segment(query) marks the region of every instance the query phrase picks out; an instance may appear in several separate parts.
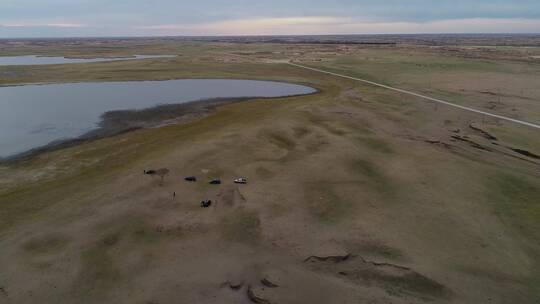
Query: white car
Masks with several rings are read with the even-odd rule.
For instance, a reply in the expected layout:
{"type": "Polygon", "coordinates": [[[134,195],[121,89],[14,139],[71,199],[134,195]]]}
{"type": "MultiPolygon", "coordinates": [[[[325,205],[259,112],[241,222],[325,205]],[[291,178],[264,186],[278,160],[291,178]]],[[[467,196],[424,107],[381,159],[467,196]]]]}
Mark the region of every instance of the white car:
{"type": "Polygon", "coordinates": [[[245,178],[241,177],[243,178],[238,178],[234,180],[234,183],[239,184],[247,184],[247,178],[245,178]]]}

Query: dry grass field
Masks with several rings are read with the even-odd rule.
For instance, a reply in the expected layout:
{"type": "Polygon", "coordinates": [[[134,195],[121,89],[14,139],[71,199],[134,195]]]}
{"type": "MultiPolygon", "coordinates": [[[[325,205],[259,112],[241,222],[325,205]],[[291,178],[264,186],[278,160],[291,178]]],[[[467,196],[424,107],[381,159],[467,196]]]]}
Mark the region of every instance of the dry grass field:
{"type": "MultiPolygon", "coordinates": [[[[87,57],[141,54],[175,54],[176,58],[69,65],[0,67],[0,85],[60,82],[202,78],[265,79],[304,84],[319,89],[318,94],[286,98],[254,100],[225,105],[202,118],[184,123],[140,130],[0,164],[0,303],[423,303],[538,303],[540,299],[540,130],[485,117],[372,86],[287,65],[282,60],[293,60],[305,65],[388,84],[498,114],[540,124],[540,72],[539,49],[462,47],[458,52],[440,48],[405,45],[399,46],[252,44],[185,42],[131,42],[123,44],[112,41],[102,44],[59,44],[24,46],[25,53],[87,57]],[[146,168],[168,168],[171,172],[163,181],[142,174],[146,168]],[[234,185],[233,177],[248,176],[248,185],[234,185]],[[208,185],[206,181],[217,176],[225,182],[219,186],[208,185]],[[205,198],[217,202],[205,210],[198,204],[205,198]],[[199,183],[185,183],[183,176],[198,175],[199,183]]],[[[22,50],[15,45],[1,45],[0,54],[21,54],[22,50]]]]}

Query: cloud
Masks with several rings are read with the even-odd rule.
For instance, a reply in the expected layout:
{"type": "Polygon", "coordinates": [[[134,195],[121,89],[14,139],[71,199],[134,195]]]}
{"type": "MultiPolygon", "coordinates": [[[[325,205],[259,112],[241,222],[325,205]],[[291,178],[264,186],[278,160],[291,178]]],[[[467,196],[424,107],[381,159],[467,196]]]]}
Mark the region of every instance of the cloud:
{"type": "Polygon", "coordinates": [[[537,33],[540,28],[540,20],[536,19],[504,18],[468,18],[466,19],[455,19],[441,20],[422,22],[354,22],[341,25],[335,29],[344,34],[394,34],[392,33],[403,34],[432,33],[537,33]]]}
{"type": "Polygon", "coordinates": [[[122,35],[202,35],[295,34],[348,34],[462,32],[522,32],[526,33],[539,32],[540,8],[540,0],[457,0],[447,1],[425,0],[293,0],[210,0],[204,1],[148,0],[0,0],[0,38],[9,37],[52,35],[56,36],[69,35],[97,35],[101,36],[122,35]]]}
{"type": "Polygon", "coordinates": [[[234,33],[243,34],[267,34],[273,32],[288,31],[294,28],[319,27],[324,26],[329,27],[341,24],[344,19],[333,17],[287,17],[285,18],[264,18],[242,19],[230,20],[206,23],[194,24],[176,24],[154,25],[135,27],[139,30],[147,30],[161,32],[170,32],[196,34],[210,33],[219,34],[230,34],[234,33]]]}
{"type": "Polygon", "coordinates": [[[299,16],[274,18],[270,17],[228,19],[219,21],[195,22],[188,21],[178,24],[145,24],[139,25],[119,24],[103,22],[90,22],[90,20],[60,19],[10,20],[0,21],[0,36],[62,36],[150,36],[154,35],[161,36],[190,35],[210,36],[215,35],[280,35],[363,34],[406,34],[429,33],[538,33],[540,29],[540,19],[514,18],[469,18],[422,21],[387,20],[362,18],[326,16],[299,16]]]}
{"type": "Polygon", "coordinates": [[[2,22],[4,23],[0,23],[0,27],[15,28],[27,28],[31,27],[33,28],[40,27],[63,28],[82,28],[87,26],[87,25],[79,23],[54,22],[49,23],[45,22],[2,22]]]}
{"type": "Polygon", "coordinates": [[[534,33],[540,30],[540,19],[510,18],[474,18],[441,20],[420,22],[381,21],[362,19],[319,16],[317,17],[258,18],[240,19],[194,24],[171,24],[139,26],[134,29],[151,34],[162,35],[290,35],[313,34],[402,34],[425,33],[534,33]]]}

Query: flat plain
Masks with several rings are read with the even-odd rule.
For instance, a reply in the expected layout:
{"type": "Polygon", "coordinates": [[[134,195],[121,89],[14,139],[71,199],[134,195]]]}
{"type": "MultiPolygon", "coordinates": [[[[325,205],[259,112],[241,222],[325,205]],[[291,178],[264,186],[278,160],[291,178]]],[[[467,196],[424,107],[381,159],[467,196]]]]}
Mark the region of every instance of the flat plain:
{"type": "Polygon", "coordinates": [[[0,43],[0,55],[49,55],[87,58],[150,54],[178,55],[172,58],[65,65],[0,67],[0,86],[39,83],[214,78],[271,80],[302,84],[319,89],[317,94],[275,99],[252,99],[220,106],[196,118],[157,127],[145,128],[42,153],[14,161],[0,163],[0,303],[510,303],[538,303],[540,296],[540,153],[539,130],[437,104],[365,84],[288,65],[286,61],[398,87],[497,114],[540,124],[540,47],[479,45],[424,46],[418,43],[387,45],[325,43],[250,43],[132,39],[0,43]],[[160,179],[143,175],[143,169],[168,168],[170,173],[161,185],[160,179]],[[249,177],[248,185],[234,185],[231,179],[241,176],[249,177]],[[203,198],[217,202],[210,209],[199,208],[203,198]],[[218,177],[225,182],[218,187],[206,184],[207,180],[218,177]],[[185,183],[184,176],[199,176],[199,183],[185,183]]]}

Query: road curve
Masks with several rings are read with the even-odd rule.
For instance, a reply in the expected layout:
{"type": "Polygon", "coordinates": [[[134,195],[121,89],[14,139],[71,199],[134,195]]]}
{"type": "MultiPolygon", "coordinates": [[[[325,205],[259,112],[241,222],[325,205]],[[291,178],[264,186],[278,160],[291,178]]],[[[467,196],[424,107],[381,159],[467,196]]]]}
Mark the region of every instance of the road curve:
{"type": "Polygon", "coordinates": [[[335,76],[349,79],[369,84],[375,86],[414,96],[434,102],[476,113],[487,116],[492,117],[511,122],[519,124],[538,129],[540,129],[540,125],[528,122],[515,119],[508,117],[487,112],[468,107],[455,104],[450,102],[435,98],[413,92],[393,87],[367,80],[344,75],[331,72],[298,64],[289,61],[287,64],[297,67],[318,72],[335,76]]]}

